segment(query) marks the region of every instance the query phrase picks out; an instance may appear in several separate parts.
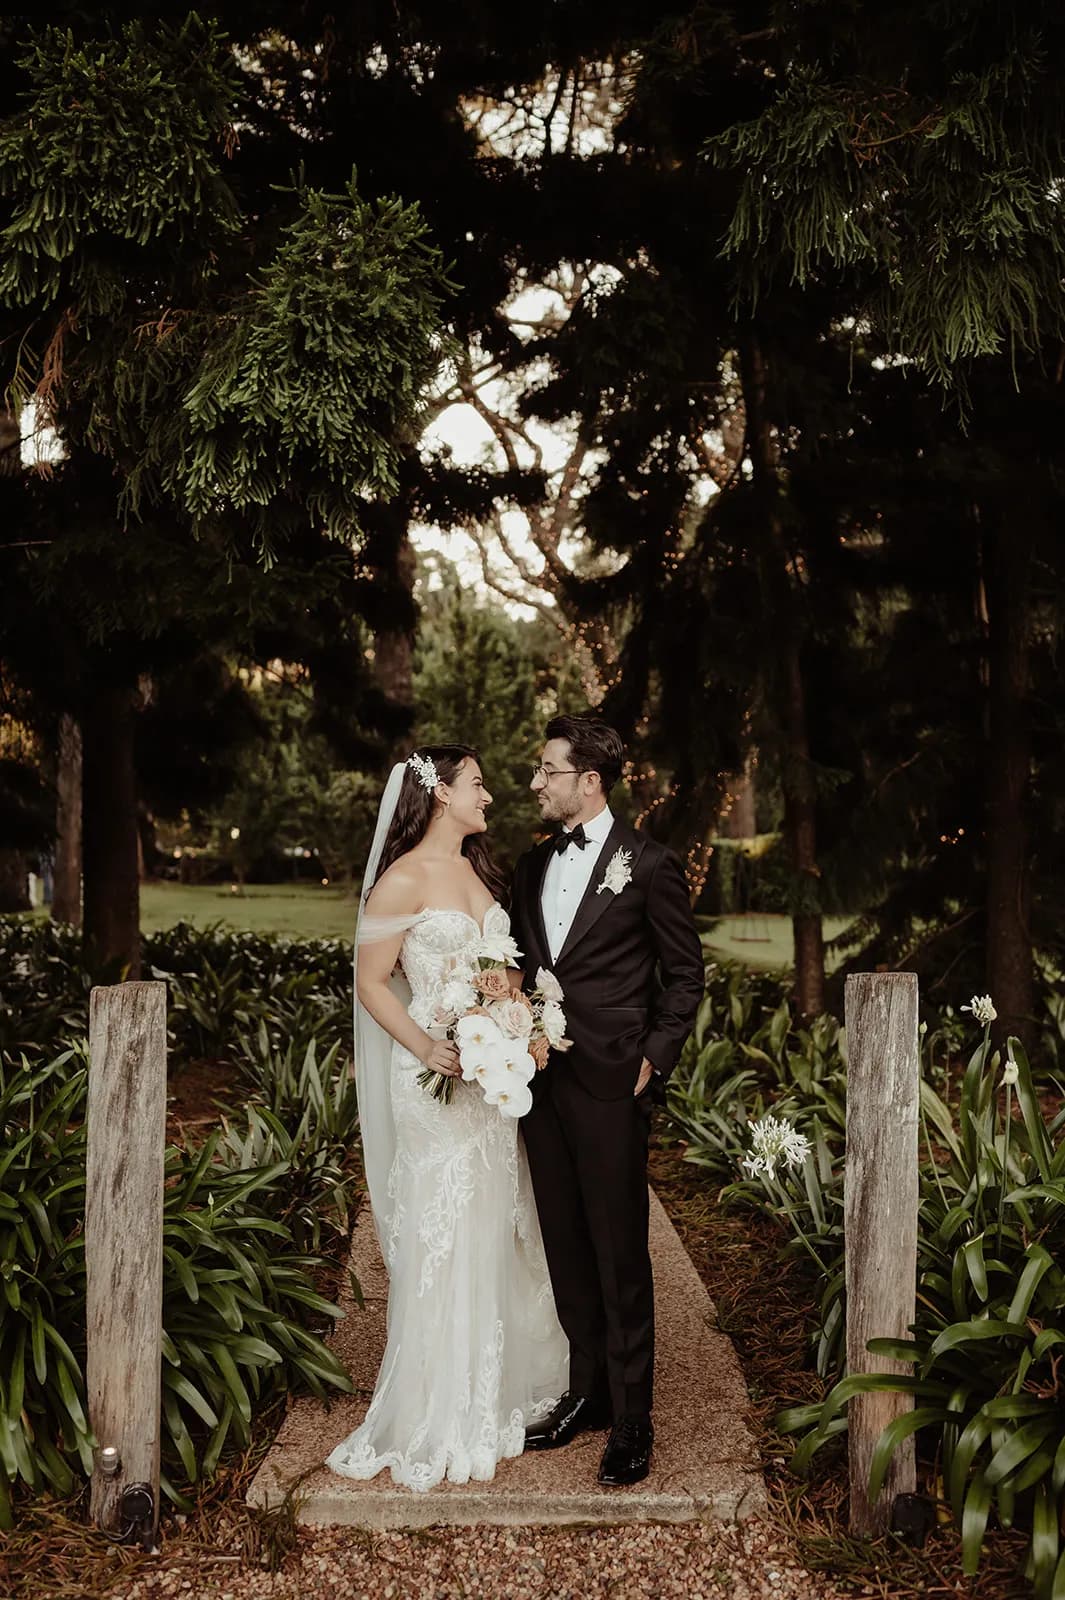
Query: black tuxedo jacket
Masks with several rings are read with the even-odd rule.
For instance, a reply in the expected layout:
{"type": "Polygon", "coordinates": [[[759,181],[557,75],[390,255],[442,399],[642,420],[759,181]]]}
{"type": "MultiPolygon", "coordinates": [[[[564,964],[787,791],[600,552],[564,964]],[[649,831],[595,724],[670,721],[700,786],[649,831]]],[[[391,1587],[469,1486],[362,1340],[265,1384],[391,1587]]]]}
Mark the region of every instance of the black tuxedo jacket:
{"type": "Polygon", "coordinates": [[[554,845],[550,839],[521,856],[515,872],[511,913],[513,932],[524,955],[525,987],[532,989],[540,966],[553,970],[564,990],[564,1008],[573,1049],[565,1054],[553,1053],[552,1069],[572,1071],[585,1090],[597,1099],[612,1100],[632,1094],[645,1055],[664,1078],[670,1076],[693,1024],[704,989],[704,962],[680,862],[672,852],[616,818],[558,958],[552,962],[541,910],[541,887],[554,845]],[[621,848],[630,854],[631,881],[617,895],[607,889],[597,892],[609,862],[621,848]]]}

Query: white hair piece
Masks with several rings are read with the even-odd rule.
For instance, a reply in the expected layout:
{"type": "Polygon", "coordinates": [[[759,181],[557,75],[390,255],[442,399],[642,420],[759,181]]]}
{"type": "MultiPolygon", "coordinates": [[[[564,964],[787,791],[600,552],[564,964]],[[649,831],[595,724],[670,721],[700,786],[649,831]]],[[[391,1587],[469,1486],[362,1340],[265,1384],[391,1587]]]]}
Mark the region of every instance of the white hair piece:
{"type": "Polygon", "coordinates": [[[435,765],[431,759],[415,752],[408,758],[407,765],[412,768],[418,780],[427,791],[434,791],[440,781],[435,765]]]}

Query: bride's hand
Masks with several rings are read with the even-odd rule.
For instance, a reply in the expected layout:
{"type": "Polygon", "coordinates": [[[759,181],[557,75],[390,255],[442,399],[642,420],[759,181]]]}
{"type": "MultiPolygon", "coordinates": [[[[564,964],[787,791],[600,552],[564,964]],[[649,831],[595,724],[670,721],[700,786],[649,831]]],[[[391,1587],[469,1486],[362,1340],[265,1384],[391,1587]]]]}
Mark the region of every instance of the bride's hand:
{"type": "Polygon", "coordinates": [[[452,1043],[429,1038],[428,1047],[421,1057],[423,1065],[433,1072],[451,1076],[458,1076],[462,1072],[457,1048],[452,1043]]]}

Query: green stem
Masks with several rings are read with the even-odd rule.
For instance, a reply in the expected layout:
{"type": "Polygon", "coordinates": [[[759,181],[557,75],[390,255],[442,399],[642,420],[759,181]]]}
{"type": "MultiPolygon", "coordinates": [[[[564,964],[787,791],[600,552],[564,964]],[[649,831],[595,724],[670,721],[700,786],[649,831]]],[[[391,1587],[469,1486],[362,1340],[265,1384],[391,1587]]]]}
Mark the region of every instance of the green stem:
{"type": "Polygon", "coordinates": [[[1012,1085],[1008,1082],[1005,1086],[1005,1120],[1002,1167],[998,1201],[998,1254],[1002,1257],[1002,1239],[1005,1189],[1008,1182],[1008,1166],[1012,1117],[1011,1112],[1012,1085]]]}
{"type": "MultiPolygon", "coordinates": [[[[980,1161],[980,1144],[976,1130],[976,1119],[972,1105],[967,1105],[966,1111],[970,1124],[974,1169],[978,1174],[980,1161]]],[[[980,1075],[978,1081],[978,1095],[982,1090],[983,1076],[986,1071],[990,1047],[991,1023],[986,1023],[980,1061],[980,1075]]],[[[975,1201],[975,1220],[981,1230],[986,1226],[986,1220],[983,1199],[983,1187],[977,1181],[975,1201]]]]}
{"type": "Polygon", "coordinates": [[[950,1210],[931,1142],[928,1129],[926,1113],[922,1102],[920,1102],[920,1116],[931,1168],[941,1199],[945,1211],[950,1210]]]}
{"type": "Polygon", "coordinates": [[[797,1212],[795,1207],[786,1191],[778,1180],[773,1180],[771,1188],[775,1189],[789,1218],[793,1230],[818,1267],[823,1276],[827,1276],[827,1269],[798,1220],[797,1212]]]}

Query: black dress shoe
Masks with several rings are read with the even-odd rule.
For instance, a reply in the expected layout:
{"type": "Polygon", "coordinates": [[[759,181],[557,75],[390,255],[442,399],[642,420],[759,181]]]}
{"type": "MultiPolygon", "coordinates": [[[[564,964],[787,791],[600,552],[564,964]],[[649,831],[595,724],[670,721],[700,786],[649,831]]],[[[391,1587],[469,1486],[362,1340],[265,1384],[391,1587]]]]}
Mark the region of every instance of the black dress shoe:
{"type": "Polygon", "coordinates": [[[566,1392],[552,1411],[544,1418],[529,1425],[525,1434],[525,1450],[551,1449],[567,1445],[579,1432],[609,1428],[612,1420],[609,1408],[606,1404],[572,1392],[566,1392]]]}
{"type": "Polygon", "coordinates": [[[598,1482],[606,1486],[623,1486],[640,1481],[648,1475],[654,1436],[653,1428],[649,1416],[621,1416],[614,1425],[599,1468],[598,1482]]]}

